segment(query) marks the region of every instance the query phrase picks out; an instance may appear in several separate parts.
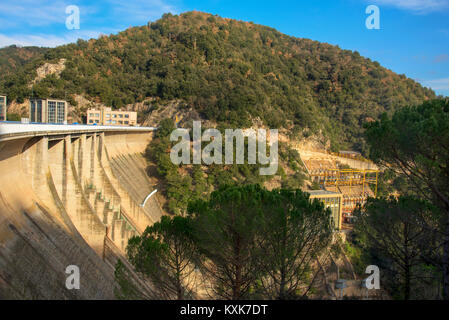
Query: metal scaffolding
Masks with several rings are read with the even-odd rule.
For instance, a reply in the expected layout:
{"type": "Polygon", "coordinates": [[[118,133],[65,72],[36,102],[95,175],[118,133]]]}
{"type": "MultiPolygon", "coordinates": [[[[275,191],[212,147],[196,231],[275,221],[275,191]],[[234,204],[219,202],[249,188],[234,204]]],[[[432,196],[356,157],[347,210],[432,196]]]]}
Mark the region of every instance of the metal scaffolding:
{"type": "Polygon", "coordinates": [[[330,190],[340,192],[343,194],[343,202],[342,207],[344,215],[351,214],[355,207],[359,204],[363,205],[368,197],[373,195],[377,197],[378,170],[366,169],[322,169],[310,173],[311,179],[323,186],[326,190],[330,190]]]}
{"type": "Polygon", "coordinates": [[[374,189],[374,195],[377,196],[378,170],[366,169],[357,170],[355,169],[325,169],[319,172],[315,172],[310,174],[312,180],[317,182],[325,187],[336,186],[334,187],[345,186],[362,186],[364,195],[365,191],[365,186],[373,185],[374,189]]]}

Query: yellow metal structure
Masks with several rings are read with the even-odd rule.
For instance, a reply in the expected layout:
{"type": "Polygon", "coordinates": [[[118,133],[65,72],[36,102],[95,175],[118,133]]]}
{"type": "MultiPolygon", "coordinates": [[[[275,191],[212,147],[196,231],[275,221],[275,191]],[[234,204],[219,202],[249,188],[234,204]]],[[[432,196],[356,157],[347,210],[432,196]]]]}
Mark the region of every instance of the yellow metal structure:
{"type": "Polygon", "coordinates": [[[334,187],[343,186],[362,186],[363,190],[363,195],[365,192],[365,185],[374,185],[374,195],[377,196],[378,170],[374,170],[364,169],[360,170],[352,169],[326,169],[321,172],[309,174],[313,181],[319,180],[317,182],[321,184],[325,187],[336,186],[334,187]]]}
{"type": "Polygon", "coordinates": [[[323,189],[341,192],[343,196],[342,203],[342,209],[344,217],[351,214],[357,205],[363,205],[368,197],[373,195],[377,198],[378,170],[364,169],[332,169],[328,168],[310,174],[312,180],[318,183],[325,188],[323,189]]]}

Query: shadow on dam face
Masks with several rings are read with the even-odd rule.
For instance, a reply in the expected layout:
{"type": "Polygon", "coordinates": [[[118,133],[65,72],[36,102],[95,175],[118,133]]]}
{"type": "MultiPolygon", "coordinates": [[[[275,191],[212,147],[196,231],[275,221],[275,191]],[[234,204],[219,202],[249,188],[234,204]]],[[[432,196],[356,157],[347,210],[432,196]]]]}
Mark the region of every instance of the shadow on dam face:
{"type": "Polygon", "coordinates": [[[0,233],[3,239],[6,235],[11,240],[0,248],[0,299],[112,299],[114,283],[112,268],[106,265],[86,244],[80,237],[73,236],[61,227],[45,209],[37,207],[32,211],[16,212],[17,218],[2,226],[0,233]],[[65,271],[68,265],[77,265],[80,269],[80,290],[69,290],[66,286],[67,275],[65,271]]]}
{"type": "MultiPolygon", "coordinates": [[[[111,134],[101,133],[68,135],[55,137],[47,136],[11,139],[0,143],[0,299],[114,299],[114,267],[117,260],[125,260],[125,249],[129,238],[142,232],[145,228],[158,220],[163,213],[156,198],[145,208],[139,208],[140,198],[154,190],[145,172],[146,164],[142,154],[153,135],[147,132],[133,133],[124,132],[111,134]],[[65,285],[67,277],[65,270],[68,265],[77,265],[80,270],[80,289],[68,290],[65,285]]],[[[140,283],[143,288],[147,285],[140,283]]]]}

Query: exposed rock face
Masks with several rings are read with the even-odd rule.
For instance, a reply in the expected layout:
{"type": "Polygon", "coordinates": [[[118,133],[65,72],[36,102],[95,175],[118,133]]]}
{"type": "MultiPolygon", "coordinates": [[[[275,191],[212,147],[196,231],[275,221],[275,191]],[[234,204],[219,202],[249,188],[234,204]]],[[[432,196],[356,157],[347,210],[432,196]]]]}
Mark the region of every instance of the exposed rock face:
{"type": "MultiPolygon", "coordinates": [[[[36,83],[40,81],[49,75],[54,74],[58,77],[65,68],[66,59],[61,58],[58,63],[46,63],[38,68],[36,69],[37,75],[35,79],[27,86],[30,88],[36,83]]],[[[16,101],[9,101],[8,109],[8,113],[12,113],[17,114],[24,118],[29,117],[29,100],[25,98],[24,102],[20,103],[16,101]]],[[[75,116],[73,120],[78,121],[80,119],[75,116]]],[[[69,115],[72,108],[69,105],[69,115]]]]}
{"type": "Polygon", "coordinates": [[[29,117],[29,105],[30,107],[29,101],[28,99],[24,99],[26,100],[22,103],[19,103],[15,101],[9,102],[8,109],[8,113],[12,113],[20,115],[22,117],[29,117]]]}
{"type": "Polygon", "coordinates": [[[67,59],[61,58],[58,63],[53,64],[49,63],[45,63],[45,64],[36,69],[37,75],[37,77],[33,80],[33,84],[40,81],[49,75],[54,74],[58,77],[65,68],[65,64],[66,60],[67,59]]]}
{"type": "MultiPolygon", "coordinates": [[[[82,98],[85,102],[81,104],[81,107],[77,106],[77,107],[73,106],[68,103],[68,123],[76,122],[81,123],[83,122],[83,118],[86,114],[87,109],[93,105],[89,100],[85,99],[81,96],[76,96],[82,98]]],[[[25,99],[23,103],[19,103],[13,100],[8,106],[8,114],[17,114],[23,118],[29,118],[29,112],[30,104],[29,99],[25,99]]],[[[76,97],[75,99],[77,102],[78,100],[76,97]]]]}
{"type": "Polygon", "coordinates": [[[144,121],[144,125],[149,126],[158,126],[161,121],[166,118],[170,118],[180,126],[190,123],[195,120],[201,120],[203,125],[209,127],[214,127],[215,125],[209,121],[202,119],[196,111],[192,108],[187,106],[183,102],[174,100],[167,103],[162,106],[152,102],[148,102],[149,105],[145,108],[145,106],[139,108],[146,114],[146,118],[144,121]]]}

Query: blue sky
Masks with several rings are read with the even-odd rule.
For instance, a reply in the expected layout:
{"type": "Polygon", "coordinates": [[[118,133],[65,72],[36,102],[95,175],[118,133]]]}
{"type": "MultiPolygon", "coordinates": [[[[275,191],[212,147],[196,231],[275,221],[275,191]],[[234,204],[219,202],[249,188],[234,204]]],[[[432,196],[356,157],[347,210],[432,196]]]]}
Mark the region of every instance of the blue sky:
{"type": "Polygon", "coordinates": [[[449,96],[449,0],[298,0],[294,1],[212,0],[104,0],[97,1],[75,0],[0,0],[0,47],[12,44],[25,45],[54,46],[75,41],[79,38],[86,39],[104,34],[116,33],[130,26],[142,25],[160,18],[163,13],[170,12],[175,14],[193,10],[205,11],[225,17],[248,21],[269,26],[289,35],[316,40],[333,44],[345,49],[356,50],[361,54],[400,74],[404,74],[435,90],[439,94],[449,96]],[[368,16],[365,12],[366,7],[373,4],[380,8],[380,30],[368,30],[365,26],[365,21],[368,16]],[[80,30],[68,30],[65,23],[67,16],[65,8],[71,4],[80,7],[80,30]]]}

